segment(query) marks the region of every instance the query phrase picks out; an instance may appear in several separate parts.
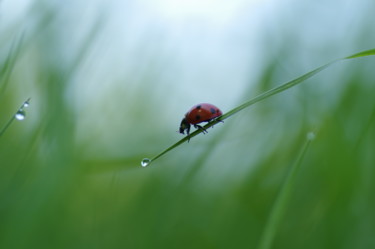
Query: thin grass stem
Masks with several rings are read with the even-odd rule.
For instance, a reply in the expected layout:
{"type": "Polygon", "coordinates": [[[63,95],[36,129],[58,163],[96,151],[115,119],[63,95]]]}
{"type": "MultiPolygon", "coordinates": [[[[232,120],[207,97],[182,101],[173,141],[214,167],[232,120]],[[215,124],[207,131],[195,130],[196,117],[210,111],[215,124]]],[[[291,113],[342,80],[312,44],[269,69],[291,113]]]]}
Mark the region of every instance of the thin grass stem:
{"type": "Polygon", "coordinates": [[[281,189],[273,206],[267,222],[263,231],[258,249],[270,249],[276,233],[279,227],[281,221],[285,213],[290,197],[293,188],[295,184],[297,174],[301,166],[302,161],[311,142],[315,137],[314,133],[310,132],[307,136],[307,139],[300,152],[295,163],[289,171],[288,175],[281,189]]]}
{"type": "MultiPolygon", "coordinates": [[[[244,109],[256,103],[274,95],[284,91],[299,84],[315,75],[333,64],[340,61],[345,60],[375,55],[375,49],[370,49],[339,59],[337,59],[313,70],[295,79],[280,85],[265,92],[253,98],[238,106],[224,114],[220,117],[210,122],[202,128],[207,129],[235,114],[244,109]]],[[[150,159],[146,158],[142,160],[141,165],[144,167],[150,165],[150,163],[154,161],[173,149],[177,147],[191,138],[199,134],[204,130],[199,129],[191,133],[189,137],[185,137],[180,140],[160,153],[154,157],[150,159]]]]}
{"type": "Polygon", "coordinates": [[[31,99],[32,98],[28,98],[27,100],[23,102],[23,103],[14,114],[3,127],[0,132],[0,137],[1,137],[12,123],[16,118],[17,120],[17,114],[21,114],[21,112],[24,116],[23,109],[28,106],[31,99]]]}
{"type": "Polygon", "coordinates": [[[9,82],[10,77],[20,53],[22,45],[23,45],[23,39],[24,35],[22,33],[19,38],[14,40],[11,46],[10,50],[6,59],[0,70],[0,97],[2,97],[9,82]]]}

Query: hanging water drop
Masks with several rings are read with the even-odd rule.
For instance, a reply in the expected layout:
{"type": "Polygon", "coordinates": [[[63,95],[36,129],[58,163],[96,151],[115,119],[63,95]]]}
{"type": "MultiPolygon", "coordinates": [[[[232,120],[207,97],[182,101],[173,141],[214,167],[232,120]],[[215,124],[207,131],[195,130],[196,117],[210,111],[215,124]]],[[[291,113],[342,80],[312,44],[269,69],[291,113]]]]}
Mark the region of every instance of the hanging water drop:
{"type": "Polygon", "coordinates": [[[311,141],[314,140],[316,136],[315,132],[311,131],[307,133],[307,140],[311,141]]]}
{"type": "Polygon", "coordinates": [[[19,109],[16,113],[14,117],[18,120],[19,120],[21,121],[25,119],[26,115],[25,111],[23,109],[19,109]]]}
{"type": "Polygon", "coordinates": [[[151,162],[151,159],[147,158],[144,158],[141,162],[141,166],[144,167],[148,166],[151,162]]]}
{"type": "Polygon", "coordinates": [[[28,100],[24,102],[23,107],[27,107],[25,108],[29,107],[30,103],[29,104],[29,100],[28,100]]]}

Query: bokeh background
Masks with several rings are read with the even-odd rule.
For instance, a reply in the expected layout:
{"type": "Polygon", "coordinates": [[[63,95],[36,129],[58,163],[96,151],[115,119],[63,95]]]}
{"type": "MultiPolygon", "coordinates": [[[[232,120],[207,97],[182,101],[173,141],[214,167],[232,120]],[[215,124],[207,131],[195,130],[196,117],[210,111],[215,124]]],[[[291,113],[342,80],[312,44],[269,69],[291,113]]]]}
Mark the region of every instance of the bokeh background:
{"type": "Polygon", "coordinates": [[[31,98],[25,120],[13,122],[0,138],[0,248],[256,248],[278,192],[305,142],[307,132],[314,131],[317,137],[308,148],[272,248],[375,248],[375,185],[375,58],[368,57],[338,63],[303,83],[240,112],[218,125],[168,153],[145,168],[140,167],[141,158],[154,156],[180,139],[182,135],[176,132],[184,113],[192,106],[201,102],[213,103],[225,112],[264,91],[295,78],[323,64],[375,46],[375,2],[371,0],[319,0],[313,1],[283,0],[218,0],[92,1],[2,0],[0,5],[0,128],[4,127],[25,100],[31,98]]]}

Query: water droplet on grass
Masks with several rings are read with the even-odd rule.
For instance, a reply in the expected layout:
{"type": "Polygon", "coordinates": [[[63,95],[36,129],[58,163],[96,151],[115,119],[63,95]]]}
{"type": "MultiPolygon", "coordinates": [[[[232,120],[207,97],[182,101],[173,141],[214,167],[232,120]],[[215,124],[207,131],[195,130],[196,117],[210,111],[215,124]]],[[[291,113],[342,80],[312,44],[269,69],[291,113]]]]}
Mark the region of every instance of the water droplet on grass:
{"type": "Polygon", "coordinates": [[[141,166],[144,167],[148,166],[151,162],[151,159],[147,158],[144,158],[141,162],[141,166]]]}
{"type": "Polygon", "coordinates": [[[16,112],[15,117],[16,119],[21,121],[25,119],[26,115],[25,111],[21,109],[20,109],[16,112]]]}
{"type": "Polygon", "coordinates": [[[315,139],[316,135],[314,132],[308,132],[307,135],[307,140],[311,141],[315,139]]]}

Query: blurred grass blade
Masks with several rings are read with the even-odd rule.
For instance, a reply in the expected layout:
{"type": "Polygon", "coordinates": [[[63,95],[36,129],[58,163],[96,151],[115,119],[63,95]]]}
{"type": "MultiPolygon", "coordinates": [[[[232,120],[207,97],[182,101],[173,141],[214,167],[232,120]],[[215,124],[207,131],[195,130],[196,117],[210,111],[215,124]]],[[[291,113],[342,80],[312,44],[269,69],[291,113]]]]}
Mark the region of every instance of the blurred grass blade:
{"type": "Polygon", "coordinates": [[[18,57],[20,52],[21,47],[23,40],[23,33],[18,39],[14,39],[13,43],[12,44],[7,57],[4,62],[0,67],[0,99],[3,94],[8,84],[10,76],[16,63],[18,57]]]}
{"type": "Polygon", "coordinates": [[[276,233],[282,219],[285,213],[289,200],[292,190],[294,187],[298,170],[300,169],[302,160],[312,140],[315,138],[315,134],[311,132],[307,136],[307,140],[304,145],[295,163],[290,170],[282,188],[279,193],[275,202],[273,206],[267,222],[263,231],[258,249],[270,249],[276,233]]]}
{"type": "Polygon", "coordinates": [[[369,50],[363,51],[352,55],[344,58],[345,59],[349,59],[363,57],[368,56],[375,55],[375,49],[371,49],[369,50]]]}
{"type": "MultiPolygon", "coordinates": [[[[229,111],[217,119],[210,122],[204,126],[205,129],[209,128],[216,124],[246,108],[260,101],[286,90],[303,82],[308,79],[335,63],[343,60],[375,55],[375,49],[372,49],[364,51],[339,59],[337,59],[313,70],[295,79],[278,86],[267,91],[251,99],[229,111]]],[[[188,140],[188,137],[185,137],[179,141],[166,149],[151,159],[147,159],[151,161],[146,165],[146,166],[169,151],[175,148],[181,144],[188,140]]],[[[194,132],[190,134],[189,139],[196,136],[203,131],[199,129],[194,132]]]]}

